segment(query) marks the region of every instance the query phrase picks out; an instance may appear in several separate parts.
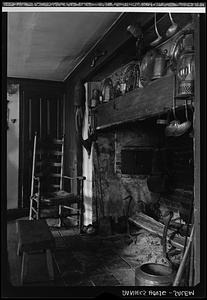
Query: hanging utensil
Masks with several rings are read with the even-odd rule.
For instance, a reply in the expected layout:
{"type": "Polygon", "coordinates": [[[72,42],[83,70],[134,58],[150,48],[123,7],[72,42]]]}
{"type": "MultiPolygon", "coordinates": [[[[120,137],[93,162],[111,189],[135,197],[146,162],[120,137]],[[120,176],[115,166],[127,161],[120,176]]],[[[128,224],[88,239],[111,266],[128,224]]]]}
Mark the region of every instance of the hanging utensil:
{"type": "Polygon", "coordinates": [[[176,83],[175,74],[173,77],[173,106],[172,111],[173,109],[174,120],[170,122],[170,123],[165,129],[165,135],[168,136],[174,136],[176,131],[177,131],[178,126],[180,125],[180,121],[177,119],[175,110],[176,110],[175,93],[175,81],[176,83]]]}
{"type": "Polygon", "coordinates": [[[181,124],[180,125],[178,129],[177,128],[176,136],[178,136],[182,135],[190,128],[191,124],[191,122],[189,120],[188,115],[187,100],[186,98],[185,101],[185,113],[186,121],[181,124]]]}
{"type": "Polygon", "coordinates": [[[173,283],[173,286],[179,286],[180,282],[181,279],[186,265],[186,261],[188,257],[190,251],[189,251],[191,247],[192,241],[193,243],[194,226],[195,225],[193,225],[190,236],[188,242],[188,244],[186,248],[181,262],[176,275],[173,283]]]}
{"type": "MultiPolygon", "coordinates": [[[[169,126],[166,127],[165,134],[168,136],[173,136],[177,137],[182,135],[191,127],[191,123],[188,118],[188,111],[187,104],[187,100],[185,100],[185,113],[186,121],[180,124],[181,123],[177,120],[172,121],[169,126]]],[[[174,115],[175,117],[175,114],[174,115]]]]}
{"type": "Polygon", "coordinates": [[[154,26],[157,37],[156,40],[155,40],[149,44],[152,46],[154,46],[158,45],[158,44],[162,39],[162,37],[159,33],[157,28],[156,13],[154,15],[154,26]]]}
{"type": "Polygon", "coordinates": [[[180,136],[184,134],[190,127],[191,125],[191,123],[188,118],[188,111],[187,104],[187,100],[185,100],[185,113],[186,121],[178,125],[176,130],[174,134],[174,136],[180,136]]]}
{"type": "Polygon", "coordinates": [[[169,13],[169,17],[171,22],[171,25],[166,32],[166,37],[170,37],[175,34],[178,28],[178,24],[175,23],[172,17],[171,13],[169,13]]]}

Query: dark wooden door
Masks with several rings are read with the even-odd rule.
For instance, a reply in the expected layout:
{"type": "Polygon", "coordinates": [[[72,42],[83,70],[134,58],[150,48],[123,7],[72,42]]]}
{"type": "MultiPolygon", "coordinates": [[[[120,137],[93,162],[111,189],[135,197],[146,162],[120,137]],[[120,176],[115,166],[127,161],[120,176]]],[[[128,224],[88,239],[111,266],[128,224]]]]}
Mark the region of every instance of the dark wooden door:
{"type": "Polygon", "coordinates": [[[37,134],[37,141],[41,140],[45,140],[48,138],[61,139],[64,133],[65,118],[64,111],[65,113],[64,104],[64,95],[62,91],[46,88],[48,89],[42,89],[27,87],[29,88],[23,88],[21,95],[21,100],[20,119],[22,119],[20,132],[21,136],[20,138],[21,144],[20,151],[20,192],[19,196],[20,200],[20,207],[29,208],[29,201],[31,185],[32,164],[33,148],[35,131],[37,134]]]}

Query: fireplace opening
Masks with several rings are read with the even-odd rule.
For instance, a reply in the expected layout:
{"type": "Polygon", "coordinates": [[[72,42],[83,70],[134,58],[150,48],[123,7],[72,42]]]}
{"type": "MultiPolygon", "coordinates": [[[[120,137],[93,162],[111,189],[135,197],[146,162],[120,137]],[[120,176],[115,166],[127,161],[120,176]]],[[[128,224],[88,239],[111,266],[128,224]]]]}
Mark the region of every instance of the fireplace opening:
{"type": "Polygon", "coordinates": [[[153,148],[149,147],[123,147],[121,151],[121,172],[122,174],[131,175],[147,175],[151,173],[152,163],[153,148]]]}

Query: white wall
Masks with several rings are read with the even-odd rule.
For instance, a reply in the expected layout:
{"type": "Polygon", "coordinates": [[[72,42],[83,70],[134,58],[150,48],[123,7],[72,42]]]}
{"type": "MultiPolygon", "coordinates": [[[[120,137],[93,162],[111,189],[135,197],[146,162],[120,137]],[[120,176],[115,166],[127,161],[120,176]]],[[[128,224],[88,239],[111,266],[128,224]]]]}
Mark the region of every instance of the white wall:
{"type": "MultiPolygon", "coordinates": [[[[84,205],[85,209],[84,216],[84,225],[88,226],[86,225],[92,224],[92,155],[93,151],[91,151],[91,155],[88,158],[88,154],[85,148],[83,146],[83,174],[86,178],[86,180],[84,180],[83,192],[84,196],[84,205]]],[[[88,137],[88,85],[86,82],[85,86],[86,92],[86,99],[85,112],[83,124],[83,128],[82,135],[83,139],[87,139],[88,137]]]]}
{"type": "Polygon", "coordinates": [[[8,105],[7,118],[8,122],[7,137],[7,209],[11,209],[18,208],[18,179],[19,157],[19,85],[13,85],[13,94],[9,93],[12,91],[7,92],[7,100],[9,101],[8,105]]]}

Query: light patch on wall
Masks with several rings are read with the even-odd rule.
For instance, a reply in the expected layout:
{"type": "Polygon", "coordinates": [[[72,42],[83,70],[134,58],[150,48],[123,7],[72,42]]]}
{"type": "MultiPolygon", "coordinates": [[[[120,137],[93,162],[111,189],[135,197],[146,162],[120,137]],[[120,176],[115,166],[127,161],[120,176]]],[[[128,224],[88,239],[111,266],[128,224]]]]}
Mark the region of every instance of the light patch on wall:
{"type": "Polygon", "coordinates": [[[18,207],[18,179],[19,157],[19,85],[15,84],[8,84],[7,92],[8,114],[8,119],[7,142],[7,209],[13,209],[18,207]]]}
{"type": "MultiPolygon", "coordinates": [[[[92,224],[92,166],[93,156],[92,158],[93,149],[92,149],[90,157],[89,157],[87,152],[85,148],[83,146],[83,174],[86,178],[86,180],[84,180],[83,192],[84,196],[84,205],[85,209],[84,216],[84,225],[88,226],[86,225],[92,224]]],[[[86,94],[86,102],[85,113],[83,123],[83,128],[82,133],[83,139],[87,139],[88,137],[88,99],[87,94],[88,96],[88,91],[87,84],[85,84],[86,94]]]]}

